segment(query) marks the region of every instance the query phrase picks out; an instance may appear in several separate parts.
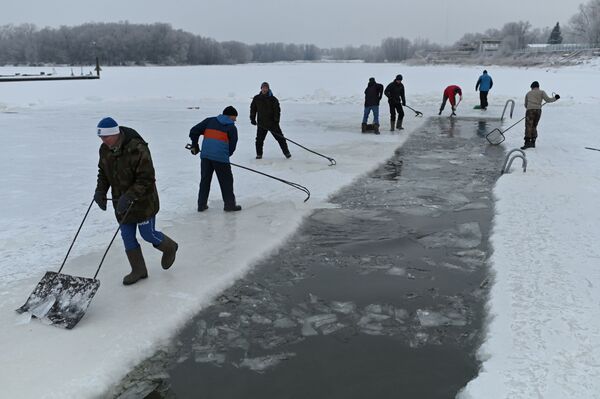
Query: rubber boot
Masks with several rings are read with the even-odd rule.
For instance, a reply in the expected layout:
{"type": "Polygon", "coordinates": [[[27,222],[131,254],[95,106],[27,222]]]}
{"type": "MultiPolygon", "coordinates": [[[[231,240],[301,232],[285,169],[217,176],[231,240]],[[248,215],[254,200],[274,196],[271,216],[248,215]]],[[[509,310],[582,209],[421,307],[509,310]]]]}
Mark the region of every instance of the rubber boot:
{"type": "Polygon", "coordinates": [[[361,128],[361,133],[366,133],[367,125],[366,123],[362,123],[361,128]]]}
{"type": "Polygon", "coordinates": [[[138,280],[147,278],[148,276],[146,267],[142,252],[141,247],[137,247],[137,248],[126,251],[127,256],[132,270],[132,272],[123,278],[123,285],[130,285],[136,283],[138,280]]]}
{"type": "Polygon", "coordinates": [[[396,128],[399,130],[404,130],[404,129],[402,125],[403,119],[401,118],[399,119],[398,120],[396,124],[396,128]]]}
{"type": "Polygon", "coordinates": [[[394,131],[395,129],[395,121],[396,123],[395,119],[390,119],[391,126],[390,131],[394,131]]]}
{"type": "Polygon", "coordinates": [[[163,253],[161,263],[162,268],[166,270],[170,268],[175,261],[176,253],[178,249],[178,244],[171,239],[167,236],[163,234],[164,237],[162,242],[154,247],[163,253]]]}
{"type": "Polygon", "coordinates": [[[377,123],[375,124],[374,125],[374,134],[379,135],[380,133],[379,128],[379,124],[377,123]]]}
{"type": "Polygon", "coordinates": [[[532,148],[532,140],[528,138],[525,138],[524,143],[524,145],[519,149],[524,150],[530,148],[532,148]]]}

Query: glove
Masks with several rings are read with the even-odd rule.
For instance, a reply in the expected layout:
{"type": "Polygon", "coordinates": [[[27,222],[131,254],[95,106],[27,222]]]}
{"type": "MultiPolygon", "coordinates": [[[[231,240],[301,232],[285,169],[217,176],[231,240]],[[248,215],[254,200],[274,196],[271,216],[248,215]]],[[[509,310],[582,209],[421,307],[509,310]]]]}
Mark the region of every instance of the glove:
{"type": "Polygon", "coordinates": [[[252,125],[257,125],[257,124],[256,120],[252,119],[251,122],[252,125]]]}
{"type": "Polygon", "coordinates": [[[555,100],[556,100],[560,99],[560,95],[556,94],[555,94],[554,98],[555,96],[555,100]]]}
{"type": "Polygon", "coordinates": [[[94,200],[97,204],[101,210],[106,211],[107,207],[107,198],[105,193],[98,191],[96,191],[94,195],[94,200]]]}
{"type": "Polygon", "coordinates": [[[117,214],[122,214],[126,213],[130,206],[133,201],[126,195],[124,193],[119,199],[117,205],[117,214]]]}
{"type": "Polygon", "coordinates": [[[197,155],[200,151],[199,145],[196,143],[197,144],[193,144],[190,150],[192,155],[197,155]]]}

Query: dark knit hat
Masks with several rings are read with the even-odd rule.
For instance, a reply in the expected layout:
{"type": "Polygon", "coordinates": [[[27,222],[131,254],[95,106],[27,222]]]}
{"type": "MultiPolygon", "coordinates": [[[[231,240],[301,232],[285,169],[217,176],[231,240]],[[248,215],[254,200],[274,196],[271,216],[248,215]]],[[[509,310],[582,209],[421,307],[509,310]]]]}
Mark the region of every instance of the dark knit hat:
{"type": "Polygon", "coordinates": [[[374,77],[370,77],[369,80],[369,82],[375,83],[375,78],[374,77]]]}
{"type": "Polygon", "coordinates": [[[261,88],[265,86],[268,88],[270,88],[270,86],[268,82],[262,82],[261,84],[261,88]]]}
{"type": "Polygon", "coordinates": [[[398,74],[395,79],[396,80],[402,81],[403,80],[403,76],[400,74],[398,74]]]}
{"type": "Polygon", "coordinates": [[[540,86],[538,81],[535,81],[531,83],[530,87],[531,89],[535,88],[539,88],[540,86]]]}
{"type": "Polygon", "coordinates": [[[232,106],[228,106],[223,110],[222,114],[224,115],[231,116],[238,116],[238,113],[236,109],[232,106]]]}

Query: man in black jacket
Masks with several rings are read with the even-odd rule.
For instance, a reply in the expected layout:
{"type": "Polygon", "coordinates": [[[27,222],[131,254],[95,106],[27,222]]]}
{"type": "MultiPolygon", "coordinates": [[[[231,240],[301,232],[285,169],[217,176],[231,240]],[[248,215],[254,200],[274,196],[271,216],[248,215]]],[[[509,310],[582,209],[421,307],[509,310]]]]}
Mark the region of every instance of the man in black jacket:
{"type": "Polygon", "coordinates": [[[398,130],[403,130],[402,124],[404,116],[404,112],[402,106],[406,104],[404,87],[402,83],[403,78],[400,74],[396,76],[395,80],[388,85],[385,90],[384,93],[388,99],[390,110],[390,115],[391,127],[390,131],[394,131],[394,125],[398,130]],[[396,110],[398,114],[398,119],[396,124],[396,110]]]}
{"type": "Polygon", "coordinates": [[[288,148],[286,140],[279,125],[280,119],[280,107],[278,99],[274,96],[267,81],[261,84],[261,92],[253,98],[250,108],[250,116],[251,124],[257,126],[257,134],[255,143],[256,149],[256,159],[261,159],[263,154],[263,149],[264,141],[269,130],[277,141],[285,157],[290,158],[291,154],[288,148]]]}
{"type": "Polygon", "coordinates": [[[367,129],[367,125],[368,117],[371,111],[373,112],[374,128],[374,133],[379,135],[379,107],[380,101],[383,95],[383,91],[384,89],[382,84],[376,83],[375,78],[371,77],[369,80],[368,85],[364,92],[365,95],[364,112],[361,129],[362,133],[365,133],[367,129]]]}

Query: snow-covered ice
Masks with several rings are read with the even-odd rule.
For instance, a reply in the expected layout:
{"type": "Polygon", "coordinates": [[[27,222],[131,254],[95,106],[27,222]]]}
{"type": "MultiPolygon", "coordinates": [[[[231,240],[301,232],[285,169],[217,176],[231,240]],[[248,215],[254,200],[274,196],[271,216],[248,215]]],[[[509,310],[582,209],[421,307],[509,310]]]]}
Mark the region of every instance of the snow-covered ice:
{"type": "MultiPolygon", "coordinates": [[[[2,396],[24,398],[90,398],[100,396],[132,367],[166,343],[188,319],[289,236],[310,211],[327,205],[327,196],[387,159],[419,122],[408,109],[403,134],[361,135],[358,130],[362,113],[362,92],[370,75],[386,85],[398,72],[404,74],[409,104],[429,115],[435,115],[445,85],[459,83],[466,93],[458,115],[480,115],[469,108],[479,100],[473,85],[482,68],[449,66],[417,67],[389,64],[333,63],[284,64],[157,68],[105,68],[100,81],[4,83],[0,97],[0,128],[4,146],[0,162],[0,216],[4,227],[0,233],[0,355],[2,396]],[[135,129],[149,142],[156,168],[161,207],[156,225],[180,243],[177,262],[169,272],[159,268],[159,254],[149,245],[142,244],[151,277],[129,288],[120,284],[128,267],[120,239],[115,242],[98,277],[103,283],[79,325],[69,331],[22,319],[16,312],[46,270],[57,270],[94,191],[99,143],[93,126],[106,114],[135,129]],[[190,127],[205,117],[216,115],[228,104],[238,107],[240,142],[232,161],[303,184],[312,191],[312,199],[304,205],[301,193],[289,187],[234,168],[235,192],[244,210],[236,215],[224,214],[217,184],[213,184],[208,211],[198,215],[195,208],[200,163],[184,149],[190,127]],[[338,166],[327,167],[327,161],[292,146],[292,160],[284,159],[272,138],[268,138],[263,161],[254,160],[254,129],[248,122],[249,101],[265,79],[282,102],[282,126],[287,136],[337,159],[338,166]]],[[[506,99],[516,99],[515,120],[523,116],[522,99],[532,80],[539,80],[543,89],[560,93],[561,101],[544,108],[537,148],[528,152],[527,174],[516,168],[498,181],[490,263],[493,271],[489,304],[489,325],[481,351],[482,373],[463,390],[461,398],[592,398],[600,391],[600,280],[598,237],[599,153],[582,147],[600,147],[597,80],[600,76],[600,63],[559,69],[486,67],[494,79],[487,115],[499,116],[506,99]]],[[[63,271],[80,276],[92,276],[116,225],[112,214],[94,208],[63,271]]],[[[279,321],[282,327],[297,322],[321,335],[337,327],[345,312],[355,312],[353,304],[331,304],[331,313],[303,314],[299,309],[297,320],[279,321]]],[[[406,318],[401,309],[377,311],[376,305],[362,310],[359,322],[365,333],[382,334],[386,318],[406,318]]],[[[464,243],[464,254],[478,262],[480,255],[467,253],[473,242],[482,238],[476,226],[463,226],[451,234],[464,243]]],[[[460,321],[459,315],[435,314],[436,310],[423,309],[423,323],[441,323],[444,319],[460,321]]],[[[522,124],[507,133],[506,148],[522,144],[522,124]]],[[[194,359],[219,362],[219,354],[198,346],[194,359]]],[[[278,360],[251,358],[246,364],[261,368],[278,360]]],[[[419,347],[430,339],[426,329],[409,344],[419,347]]],[[[467,208],[464,199],[451,195],[443,201],[467,208]]],[[[25,72],[26,68],[0,68],[1,73],[25,72]]],[[[382,129],[387,125],[386,103],[382,103],[382,129]]],[[[435,213],[434,203],[423,211],[435,213]]],[[[476,165],[476,156],[463,161],[476,165]]]]}

